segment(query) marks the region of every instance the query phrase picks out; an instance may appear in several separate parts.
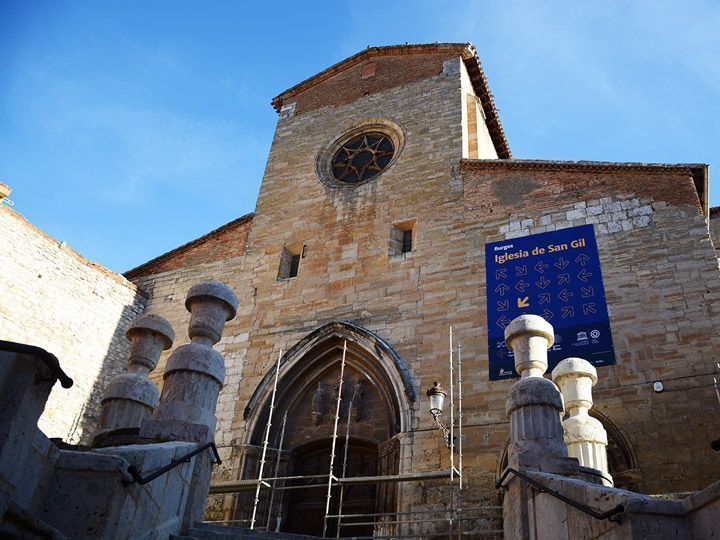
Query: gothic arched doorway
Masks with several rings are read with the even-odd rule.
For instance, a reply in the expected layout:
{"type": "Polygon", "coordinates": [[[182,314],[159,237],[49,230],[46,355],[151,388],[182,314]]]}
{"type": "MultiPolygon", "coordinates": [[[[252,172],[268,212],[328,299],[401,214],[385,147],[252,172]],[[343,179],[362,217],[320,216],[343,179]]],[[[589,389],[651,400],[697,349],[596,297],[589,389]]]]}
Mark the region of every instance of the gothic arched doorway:
{"type": "MultiPolygon", "coordinates": [[[[287,513],[282,531],[290,533],[298,533],[321,536],[323,532],[327,490],[327,482],[323,480],[316,487],[288,491],[286,495],[287,503],[287,513]]],[[[373,476],[378,473],[378,446],[370,442],[351,439],[348,446],[347,458],[345,461],[344,438],[336,448],[340,459],[340,469],[346,468],[346,477],[373,476]]],[[[326,475],[328,471],[328,457],[331,451],[330,440],[326,439],[318,443],[311,443],[295,450],[294,455],[292,475],[311,477],[326,475]]],[[[377,486],[370,484],[346,486],[343,491],[343,506],[342,510],[344,514],[370,514],[377,511],[377,486]]],[[[351,526],[347,525],[342,527],[342,536],[373,536],[373,526],[351,526]]],[[[330,515],[337,515],[340,510],[338,490],[331,499],[330,515]]],[[[327,535],[335,537],[337,521],[331,518],[328,522],[327,535]]],[[[313,479],[291,482],[290,485],[314,484],[313,479]]]]}
{"type": "MultiPolygon", "coordinates": [[[[399,468],[399,447],[397,435],[410,425],[410,401],[415,400],[407,371],[396,353],[378,337],[362,328],[348,323],[332,323],[317,330],[302,340],[283,356],[269,447],[278,448],[282,415],[287,412],[280,476],[304,476],[302,480],[290,481],[270,505],[266,496],[260,506],[259,523],[279,523],[279,531],[316,535],[322,535],[326,504],[327,487],[343,350],[346,343],[344,378],[335,448],[334,475],[341,478],[345,464],[347,476],[368,476],[396,474],[399,468]],[[346,435],[349,441],[346,461],[344,449],[346,435]]],[[[366,514],[396,511],[396,484],[366,484],[345,488],[342,514],[366,514]]],[[[246,409],[250,446],[259,447],[264,439],[274,370],[271,370],[257,389],[246,409]]],[[[372,535],[373,526],[357,527],[343,526],[342,535],[372,535]]],[[[252,478],[257,476],[257,460],[246,460],[244,478],[252,478]]],[[[330,514],[337,514],[340,489],[333,487],[330,514]]],[[[337,520],[329,520],[328,533],[334,536],[337,520]]]]}

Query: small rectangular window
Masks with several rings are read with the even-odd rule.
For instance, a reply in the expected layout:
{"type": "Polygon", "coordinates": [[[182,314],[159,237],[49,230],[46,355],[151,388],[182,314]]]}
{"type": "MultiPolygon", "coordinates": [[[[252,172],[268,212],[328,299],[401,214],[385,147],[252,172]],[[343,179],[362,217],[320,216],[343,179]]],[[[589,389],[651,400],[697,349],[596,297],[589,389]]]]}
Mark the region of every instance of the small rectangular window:
{"type": "Polygon", "coordinates": [[[299,254],[297,255],[292,255],[291,258],[290,266],[289,275],[288,277],[292,278],[297,276],[299,265],[300,260],[300,256],[299,254]]]}
{"type": "Polygon", "coordinates": [[[412,251],[412,230],[403,231],[402,253],[406,253],[412,251]]]}
{"type": "Polygon", "coordinates": [[[415,250],[416,238],[416,219],[411,219],[400,222],[394,223],[391,228],[389,243],[389,256],[394,256],[403,255],[411,252],[415,250]]]}
{"type": "Polygon", "coordinates": [[[299,271],[300,259],[304,257],[305,253],[305,246],[302,244],[295,244],[293,245],[287,245],[282,248],[277,278],[279,280],[289,279],[297,277],[299,271]]]}

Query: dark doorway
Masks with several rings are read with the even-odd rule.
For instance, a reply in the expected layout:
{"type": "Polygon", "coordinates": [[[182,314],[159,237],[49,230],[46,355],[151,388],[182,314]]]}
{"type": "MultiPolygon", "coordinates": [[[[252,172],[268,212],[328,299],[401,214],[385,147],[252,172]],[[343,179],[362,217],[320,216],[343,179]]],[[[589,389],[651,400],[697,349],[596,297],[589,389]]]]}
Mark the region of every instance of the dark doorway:
{"type": "MultiPolygon", "coordinates": [[[[318,486],[285,491],[286,508],[283,532],[322,536],[327,496],[327,480],[318,478],[299,481],[289,485],[309,485],[318,486]]],[[[318,443],[311,443],[295,450],[295,456],[292,468],[292,475],[328,475],[331,450],[331,440],[325,440],[318,443]]],[[[356,439],[351,439],[348,449],[347,468],[346,477],[373,476],[378,474],[378,448],[374,444],[356,439]]],[[[369,485],[346,486],[343,495],[343,514],[367,514],[376,512],[377,486],[369,485]]],[[[373,536],[373,525],[356,526],[349,525],[341,527],[341,536],[373,536]]],[[[338,439],[334,468],[336,476],[342,476],[344,451],[344,439],[338,439]]],[[[332,493],[330,514],[337,514],[339,510],[340,488],[334,487],[332,493]]],[[[337,519],[330,519],[328,523],[327,536],[336,537],[337,519]]],[[[373,519],[354,520],[368,522],[373,519]]]]}

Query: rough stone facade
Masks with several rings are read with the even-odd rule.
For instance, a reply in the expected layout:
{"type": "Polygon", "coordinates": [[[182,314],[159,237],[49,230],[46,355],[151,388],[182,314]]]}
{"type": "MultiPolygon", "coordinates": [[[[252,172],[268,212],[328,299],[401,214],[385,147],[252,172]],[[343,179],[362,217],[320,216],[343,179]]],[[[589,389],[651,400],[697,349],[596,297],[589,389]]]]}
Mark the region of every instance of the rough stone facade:
{"type": "Polygon", "coordinates": [[[144,310],[145,298],[131,282],[97,264],[85,259],[63,243],[57,241],[32,226],[20,214],[0,205],[0,229],[4,233],[0,250],[0,339],[30,344],[44,348],[57,356],[63,368],[74,381],[74,386],[68,390],[57,387],[53,390],[39,425],[48,436],[61,438],[69,442],[87,441],[97,424],[102,391],[112,377],[125,369],[129,345],[125,335],[128,324],[144,310]]]}
{"type": "MultiPolygon", "coordinates": [[[[448,454],[421,397],[434,380],[447,382],[448,328],[451,324],[463,345],[466,501],[497,501],[495,485],[509,435],[504,403],[511,381],[488,382],[484,243],[584,224],[595,226],[618,365],[598,369],[594,411],[609,433],[610,467],[618,485],[650,493],[701,489],[720,473],[717,457],[710,449],[710,441],[717,437],[712,376],[720,344],[720,272],[704,215],[703,166],[519,161],[506,158],[487,96],[476,95],[483,106],[474,122],[468,115],[468,90],[478,92],[478,75],[460,47],[450,56],[414,49],[411,56],[396,55],[386,63],[370,53],[350,65],[330,68],[315,84],[304,83],[275,99],[280,114],[254,216],[224,237],[225,250],[213,243],[213,257],[203,260],[204,241],[189,245],[177,259],[172,252],[127,274],[149,296],[148,311],[168,318],[179,333],[189,319],[182,302],[191,284],[211,278],[228,284],[238,295],[240,308],[217,346],[227,361],[227,379],[219,400],[216,441],[225,460],[215,480],[231,480],[256,473],[257,448],[263,440],[273,368],[280,352],[297,351],[308,336],[326,325],[347,321],[367,330],[394,350],[410,381],[411,392],[397,392],[398,424],[389,431],[398,445],[396,471],[407,473],[448,468],[448,454]],[[336,187],[320,181],[316,160],[340,137],[353,130],[376,125],[399,126],[401,145],[391,166],[375,178],[358,186],[336,187]],[[393,255],[389,248],[394,224],[414,222],[412,251],[393,255]],[[278,268],[284,248],[302,253],[296,278],[278,280],[278,268]],[[654,380],[665,384],[663,393],[653,392],[654,380]]],[[[295,401],[283,402],[295,380],[292,375],[303,363],[324,362],[323,377],[337,376],[342,336],[331,352],[289,356],[280,372],[280,400],[302,421],[313,419],[312,391],[295,401]]],[[[436,509],[447,503],[446,481],[403,484],[389,499],[396,509],[436,509]]],[[[215,498],[216,516],[239,517],[230,498],[215,498]]],[[[360,420],[351,426],[351,436],[359,441],[367,431],[360,420]]],[[[332,433],[331,422],[314,430],[316,442],[332,433]]],[[[273,418],[272,444],[277,444],[280,419],[273,418]]],[[[402,377],[391,369],[389,378],[399,382],[402,377]]],[[[352,351],[358,364],[364,352],[352,351]]],[[[161,373],[166,352],[154,377],[161,373]]]]}
{"type": "Polygon", "coordinates": [[[709,225],[710,235],[719,259],[720,257],[720,207],[714,207],[710,209],[709,218],[710,216],[709,225]]]}

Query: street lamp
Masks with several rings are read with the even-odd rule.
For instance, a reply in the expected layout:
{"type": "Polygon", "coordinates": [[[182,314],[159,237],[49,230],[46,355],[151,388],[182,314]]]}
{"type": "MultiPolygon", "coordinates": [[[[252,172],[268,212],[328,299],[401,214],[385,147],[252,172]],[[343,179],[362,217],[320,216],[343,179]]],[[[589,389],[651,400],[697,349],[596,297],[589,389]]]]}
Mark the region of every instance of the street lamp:
{"type": "Polygon", "coordinates": [[[426,394],[429,399],[429,411],[433,416],[434,420],[443,434],[447,446],[450,447],[450,436],[449,429],[445,427],[439,418],[443,410],[444,400],[447,394],[441,386],[436,380],[432,387],[427,390],[426,394]]]}

